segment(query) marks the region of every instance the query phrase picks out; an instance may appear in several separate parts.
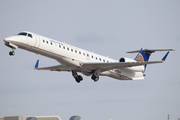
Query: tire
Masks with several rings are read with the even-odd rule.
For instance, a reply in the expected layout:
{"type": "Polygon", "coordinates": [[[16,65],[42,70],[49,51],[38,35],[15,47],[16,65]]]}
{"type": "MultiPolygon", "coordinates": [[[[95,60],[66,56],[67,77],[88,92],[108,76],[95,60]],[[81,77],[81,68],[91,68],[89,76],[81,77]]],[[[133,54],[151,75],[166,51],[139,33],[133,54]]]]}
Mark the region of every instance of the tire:
{"type": "Polygon", "coordinates": [[[83,78],[80,74],[78,77],[81,82],[83,79],[83,78]]]}
{"type": "Polygon", "coordinates": [[[95,77],[94,81],[97,82],[99,79],[99,77],[95,77]]]}
{"type": "Polygon", "coordinates": [[[76,77],[75,79],[77,83],[80,83],[81,79],[80,81],[79,77],[76,77]]]}
{"type": "Polygon", "coordinates": [[[15,52],[14,51],[10,51],[9,54],[10,56],[14,56],[15,54],[15,52]]]}
{"type": "Polygon", "coordinates": [[[99,77],[97,77],[93,74],[91,78],[96,82],[99,80],[99,77]]]}

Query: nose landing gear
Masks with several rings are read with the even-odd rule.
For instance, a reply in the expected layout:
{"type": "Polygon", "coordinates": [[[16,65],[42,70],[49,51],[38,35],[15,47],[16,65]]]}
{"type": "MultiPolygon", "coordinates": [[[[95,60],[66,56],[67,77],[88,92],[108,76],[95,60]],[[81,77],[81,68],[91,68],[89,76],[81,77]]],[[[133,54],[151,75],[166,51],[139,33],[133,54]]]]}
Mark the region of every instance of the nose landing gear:
{"type": "Polygon", "coordinates": [[[10,57],[11,56],[14,56],[15,54],[15,49],[17,49],[19,47],[13,43],[9,42],[5,42],[5,45],[11,48],[13,50],[9,52],[10,57]]]}
{"type": "Polygon", "coordinates": [[[14,50],[12,51],[10,51],[9,54],[10,56],[14,56],[15,54],[14,50]]]}
{"type": "Polygon", "coordinates": [[[15,54],[15,48],[12,48],[13,51],[10,51],[9,54],[10,56],[14,56],[15,54]]]}

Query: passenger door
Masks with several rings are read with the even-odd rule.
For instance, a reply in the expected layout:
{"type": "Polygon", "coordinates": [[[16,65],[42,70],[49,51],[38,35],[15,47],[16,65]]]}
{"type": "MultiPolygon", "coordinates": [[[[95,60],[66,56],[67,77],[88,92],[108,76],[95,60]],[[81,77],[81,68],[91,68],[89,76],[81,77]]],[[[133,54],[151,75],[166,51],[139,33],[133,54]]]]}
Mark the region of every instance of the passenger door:
{"type": "Polygon", "coordinates": [[[34,47],[39,47],[40,45],[40,38],[37,34],[36,37],[34,47]]]}
{"type": "Polygon", "coordinates": [[[33,35],[28,33],[26,37],[27,44],[31,46],[32,47],[33,47],[35,43],[35,39],[33,35]]]}

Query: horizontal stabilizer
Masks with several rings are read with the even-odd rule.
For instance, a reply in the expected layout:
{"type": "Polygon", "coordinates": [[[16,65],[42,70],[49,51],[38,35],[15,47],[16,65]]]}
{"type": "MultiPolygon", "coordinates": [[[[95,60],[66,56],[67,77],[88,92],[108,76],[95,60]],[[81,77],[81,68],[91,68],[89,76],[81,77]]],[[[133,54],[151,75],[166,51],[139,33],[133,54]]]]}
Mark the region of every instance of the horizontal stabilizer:
{"type": "MultiPolygon", "coordinates": [[[[176,51],[173,49],[141,49],[144,51],[149,52],[162,51],[176,51]]],[[[136,50],[134,51],[130,51],[126,53],[137,53],[141,51],[142,50],[136,50]]]]}

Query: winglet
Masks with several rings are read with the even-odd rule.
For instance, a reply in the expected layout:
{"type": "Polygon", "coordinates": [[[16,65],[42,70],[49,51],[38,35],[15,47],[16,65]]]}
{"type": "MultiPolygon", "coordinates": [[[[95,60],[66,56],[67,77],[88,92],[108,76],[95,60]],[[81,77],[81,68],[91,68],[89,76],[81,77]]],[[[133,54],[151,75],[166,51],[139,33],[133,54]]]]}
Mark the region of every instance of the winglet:
{"type": "Polygon", "coordinates": [[[38,69],[39,64],[39,60],[37,60],[37,61],[34,68],[37,69],[38,69]]]}
{"type": "Polygon", "coordinates": [[[164,57],[162,59],[163,63],[165,61],[169,53],[169,50],[164,57]]]}

